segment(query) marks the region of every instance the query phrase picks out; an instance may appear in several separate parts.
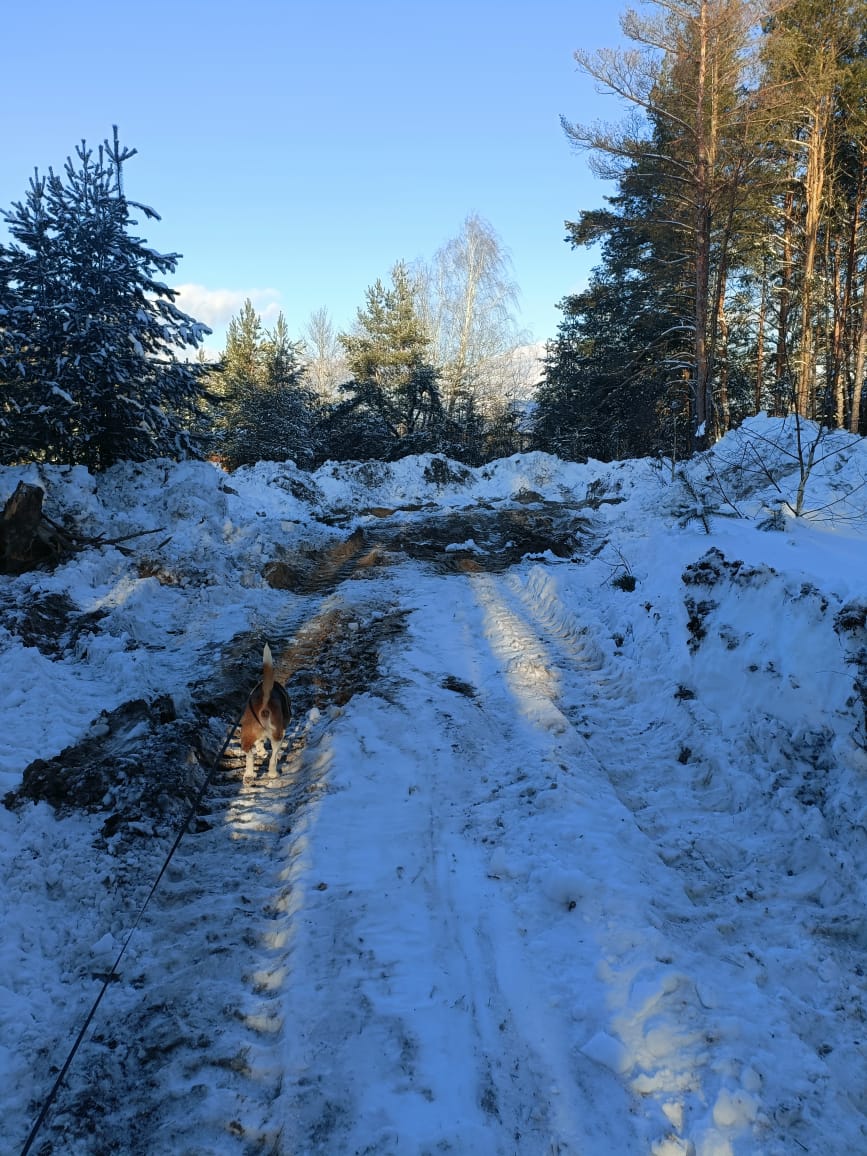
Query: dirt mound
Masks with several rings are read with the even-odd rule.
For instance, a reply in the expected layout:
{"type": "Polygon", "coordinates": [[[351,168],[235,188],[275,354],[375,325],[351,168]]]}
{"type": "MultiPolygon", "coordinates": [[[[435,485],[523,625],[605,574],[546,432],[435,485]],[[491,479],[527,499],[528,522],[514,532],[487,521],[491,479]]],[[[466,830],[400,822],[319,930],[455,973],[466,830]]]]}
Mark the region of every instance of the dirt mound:
{"type": "Polygon", "coordinates": [[[264,578],[272,588],[288,590],[298,594],[321,593],[334,588],[349,577],[375,566],[383,561],[381,553],[360,527],[346,539],[323,548],[303,547],[289,558],[270,562],[265,568],[264,578]]]}

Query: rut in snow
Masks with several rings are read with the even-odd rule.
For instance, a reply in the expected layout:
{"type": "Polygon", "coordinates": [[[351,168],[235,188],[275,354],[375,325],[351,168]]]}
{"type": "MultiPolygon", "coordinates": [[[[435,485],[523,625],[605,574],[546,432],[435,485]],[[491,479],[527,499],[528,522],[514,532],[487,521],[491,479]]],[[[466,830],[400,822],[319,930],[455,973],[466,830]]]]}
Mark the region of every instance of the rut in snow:
{"type": "MultiPolygon", "coordinates": [[[[294,720],[288,730],[276,780],[260,772],[254,782],[243,782],[243,761],[236,733],[128,951],[121,974],[105,1000],[89,1042],[68,1076],[43,1132],[67,1153],[215,1152],[233,1136],[242,1152],[275,1152],[280,1125],[268,1123],[282,1080],[278,1043],[282,1028],[280,999],[292,911],[291,865],[284,848],[304,811],[326,787],[330,754],[320,746],[332,714],[376,679],[379,648],[402,630],[402,616],[389,606],[354,610],[338,600],[323,605],[274,651],[277,674],[292,692],[294,720]]],[[[237,709],[238,684],[228,672],[209,686],[210,702],[237,709]]],[[[231,644],[224,673],[249,660],[253,638],[238,636],[231,644]]],[[[219,728],[204,736],[205,747],[218,745],[219,728]]],[[[280,623],[275,623],[271,636],[280,637],[280,623]]]]}

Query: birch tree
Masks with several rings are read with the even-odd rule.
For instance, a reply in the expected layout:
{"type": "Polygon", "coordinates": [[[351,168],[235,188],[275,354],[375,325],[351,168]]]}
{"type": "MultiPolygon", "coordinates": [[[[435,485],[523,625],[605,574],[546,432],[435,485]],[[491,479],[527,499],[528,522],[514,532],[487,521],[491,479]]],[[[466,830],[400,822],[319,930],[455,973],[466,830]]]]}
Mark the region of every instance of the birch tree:
{"type": "Polygon", "coordinates": [[[304,331],[303,338],[306,350],[305,360],[309,385],[324,403],[332,404],[338,400],[340,384],[348,379],[350,375],[343,350],[327,308],[323,307],[311,313],[304,331]]]}
{"type": "Polygon", "coordinates": [[[431,358],[440,368],[443,403],[448,417],[459,422],[466,405],[487,409],[500,400],[506,356],[519,342],[517,321],[518,289],[512,275],[510,258],[492,225],[475,213],[465,219],[461,232],[438,250],[429,266],[422,265],[416,269],[420,312],[431,341],[431,358]]]}

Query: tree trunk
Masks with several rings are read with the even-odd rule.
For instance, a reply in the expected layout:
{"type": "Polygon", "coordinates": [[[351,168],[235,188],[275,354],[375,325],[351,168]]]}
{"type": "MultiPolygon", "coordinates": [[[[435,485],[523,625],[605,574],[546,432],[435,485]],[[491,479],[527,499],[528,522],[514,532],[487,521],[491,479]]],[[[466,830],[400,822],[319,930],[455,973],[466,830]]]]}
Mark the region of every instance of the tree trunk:
{"type": "Polygon", "coordinates": [[[799,351],[795,401],[798,413],[809,418],[815,415],[815,347],[814,284],[826,171],[826,145],[831,107],[830,97],[823,95],[818,100],[814,109],[807,145],[807,162],[804,184],[805,199],[803,281],[801,308],[801,342],[799,351]]]}
{"type": "Polygon", "coordinates": [[[762,411],[764,371],[766,315],[767,303],[767,280],[766,275],[763,271],[759,304],[756,351],[756,363],[754,385],[753,410],[756,415],[762,411]]]}
{"type": "Polygon", "coordinates": [[[860,320],[853,378],[852,396],[849,417],[849,428],[850,432],[857,434],[860,428],[860,415],[865,369],[867,365],[867,282],[862,287],[860,320]]]}
{"type": "Polygon", "coordinates": [[[695,173],[695,233],[694,342],[697,438],[699,445],[706,445],[711,434],[710,423],[712,416],[712,387],[708,351],[711,221],[709,188],[712,165],[708,102],[707,6],[701,2],[699,14],[698,57],[697,61],[695,133],[696,156],[695,173]]]}
{"type": "Polygon", "coordinates": [[[845,368],[850,368],[857,359],[863,330],[863,306],[860,315],[861,326],[853,316],[857,301],[858,266],[867,173],[867,164],[865,160],[865,146],[862,142],[860,151],[862,157],[850,211],[849,237],[847,246],[845,280],[838,313],[835,319],[833,357],[835,380],[836,423],[841,429],[851,425],[851,414],[855,403],[847,388],[845,368]]]}
{"type": "Polygon", "coordinates": [[[716,348],[713,359],[714,366],[718,367],[716,372],[718,380],[717,403],[714,409],[714,436],[715,440],[724,436],[730,427],[731,423],[728,372],[728,343],[729,329],[724,306],[724,292],[721,292],[717,304],[717,337],[715,341],[716,348]]]}
{"type": "Polygon", "coordinates": [[[44,491],[39,487],[20,482],[12,495],[6,503],[0,521],[0,556],[4,572],[15,572],[48,555],[49,551],[46,544],[40,537],[44,491]]]}
{"type": "Polygon", "coordinates": [[[775,365],[775,409],[778,414],[786,413],[791,401],[790,393],[791,389],[789,355],[788,334],[791,303],[791,293],[793,262],[793,227],[794,191],[790,188],[785,197],[782,245],[782,258],[780,276],[779,303],[775,365]]]}

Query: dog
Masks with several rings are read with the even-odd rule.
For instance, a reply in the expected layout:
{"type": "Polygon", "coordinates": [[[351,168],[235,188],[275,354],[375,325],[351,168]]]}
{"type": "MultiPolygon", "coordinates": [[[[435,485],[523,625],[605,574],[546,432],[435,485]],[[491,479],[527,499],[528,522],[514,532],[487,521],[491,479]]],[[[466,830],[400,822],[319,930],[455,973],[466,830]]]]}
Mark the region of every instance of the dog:
{"type": "Polygon", "coordinates": [[[254,774],[254,747],[268,738],[271,745],[269,776],[273,778],[277,776],[277,764],[282,740],[291,717],[291,703],[285,688],[275,679],[272,655],[269,647],[266,643],[263,653],[263,679],[250,694],[241,722],[241,747],[246,757],[245,778],[252,778],[254,774]]]}

